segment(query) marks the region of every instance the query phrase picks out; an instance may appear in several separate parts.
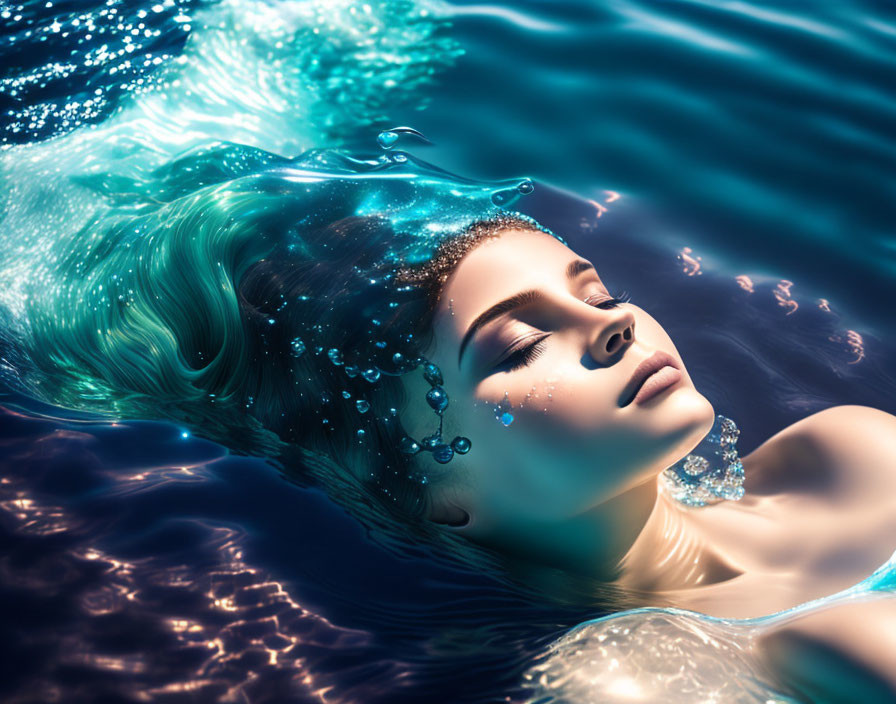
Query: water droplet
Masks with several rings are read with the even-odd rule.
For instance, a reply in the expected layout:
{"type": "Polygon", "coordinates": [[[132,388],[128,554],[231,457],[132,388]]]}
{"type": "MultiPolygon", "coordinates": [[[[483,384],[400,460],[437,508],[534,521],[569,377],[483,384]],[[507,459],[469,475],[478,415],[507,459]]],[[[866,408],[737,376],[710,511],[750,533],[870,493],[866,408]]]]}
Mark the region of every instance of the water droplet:
{"type": "Polygon", "coordinates": [[[427,436],[422,439],[421,444],[423,448],[428,450],[432,450],[436,447],[441,444],[441,437],[438,433],[434,433],[434,434],[427,436]]]}
{"type": "Polygon", "coordinates": [[[403,364],[405,357],[400,353],[395,353],[392,357],[392,361],[397,367],[403,364]]]}
{"type": "Polygon", "coordinates": [[[360,428],[357,432],[357,436],[359,440],[363,440],[363,439],[366,434],[365,430],[360,428]]]}
{"type": "Polygon", "coordinates": [[[433,459],[442,464],[449,462],[454,457],[454,450],[448,445],[443,443],[436,446],[432,451],[433,459]]]}
{"type": "Polygon", "coordinates": [[[377,138],[378,145],[384,149],[390,149],[397,141],[400,134],[409,134],[417,138],[427,144],[432,144],[432,142],[416,129],[405,126],[399,126],[380,132],[377,138]]]}
{"type": "Polygon", "coordinates": [[[360,369],[356,366],[352,365],[346,365],[344,368],[346,375],[351,378],[356,377],[360,373],[360,369]]]}
{"type": "Polygon", "coordinates": [[[500,421],[504,426],[508,426],[513,422],[514,418],[512,412],[512,405],[509,401],[509,395],[506,391],[504,397],[494,408],[495,418],[500,421]]]}
{"type": "Polygon", "coordinates": [[[357,410],[361,413],[366,413],[370,409],[370,405],[368,401],[362,399],[356,400],[356,406],[357,410]]]}
{"type": "Polygon", "coordinates": [[[412,455],[419,453],[422,449],[420,445],[410,437],[404,436],[399,443],[399,448],[402,453],[412,455]]]}
{"type": "Polygon", "coordinates": [[[380,379],[381,373],[378,369],[374,368],[369,368],[362,373],[363,378],[370,383],[374,383],[380,379]]]}
{"type": "Polygon", "coordinates": [[[443,384],[443,378],[440,369],[434,364],[427,362],[424,366],[424,379],[432,385],[437,386],[443,384]]]}
{"type": "Polygon", "coordinates": [[[377,138],[377,141],[380,147],[384,149],[390,149],[397,142],[399,135],[393,131],[388,130],[380,133],[377,138]]]}
{"type": "Polygon", "coordinates": [[[451,446],[454,451],[459,454],[465,454],[471,450],[471,442],[468,438],[461,436],[457,436],[451,441],[451,446]]]}
{"type": "Polygon", "coordinates": [[[343,364],[343,360],[342,353],[336,348],[332,348],[328,350],[328,357],[333,365],[337,366],[341,366],[343,364]]]}
{"type": "Polygon", "coordinates": [[[449,401],[448,396],[444,389],[440,386],[434,386],[426,393],[426,399],[431,408],[432,408],[438,413],[442,413],[447,408],[449,401]]]}
{"type": "Polygon", "coordinates": [[[303,355],[306,350],[305,345],[301,338],[297,337],[290,342],[291,354],[292,356],[297,358],[303,355]]]}
{"type": "Polygon", "coordinates": [[[387,343],[383,341],[377,341],[376,343],[375,341],[375,346],[379,349],[384,349],[387,345],[387,343]]]}
{"type": "Polygon", "coordinates": [[[521,181],[517,186],[517,191],[521,194],[526,195],[531,194],[534,190],[534,185],[532,181],[528,178],[521,181]]]}
{"type": "Polygon", "coordinates": [[[347,400],[351,398],[351,394],[349,391],[345,390],[343,391],[342,392],[342,397],[347,400]]]}

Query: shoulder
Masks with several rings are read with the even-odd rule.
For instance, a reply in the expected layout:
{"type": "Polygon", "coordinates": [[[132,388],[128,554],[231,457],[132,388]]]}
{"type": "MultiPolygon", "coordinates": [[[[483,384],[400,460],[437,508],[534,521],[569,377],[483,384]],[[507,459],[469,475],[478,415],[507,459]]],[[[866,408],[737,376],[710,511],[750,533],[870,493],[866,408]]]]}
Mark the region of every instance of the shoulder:
{"type": "Polygon", "coordinates": [[[896,461],[896,416],[887,412],[867,406],[853,405],[840,405],[818,412],[790,426],[793,434],[803,442],[811,444],[812,448],[826,458],[833,461],[847,461],[879,459],[896,461]]]}
{"type": "Polygon", "coordinates": [[[889,488],[896,492],[896,416],[881,410],[862,405],[840,405],[817,412],[781,430],[744,458],[744,465],[749,477],[753,470],[753,489],[759,493],[784,489],[798,490],[801,485],[814,491],[826,486],[833,488],[846,480],[855,488],[855,480],[863,476],[869,481],[861,483],[867,487],[889,488]]]}
{"type": "Polygon", "coordinates": [[[864,600],[852,600],[811,610],[764,631],[758,638],[758,655],[779,678],[815,701],[822,700],[826,702],[896,701],[896,599],[892,596],[878,596],[864,600]]]}
{"type": "Polygon", "coordinates": [[[795,428],[801,426],[814,432],[820,429],[835,432],[840,428],[847,428],[854,431],[864,432],[868,430],[893,433],[896,429],[896,416],[885,411],[867,406],[857,405],[839,405],[817,412],[791,426],[795,428]]]}

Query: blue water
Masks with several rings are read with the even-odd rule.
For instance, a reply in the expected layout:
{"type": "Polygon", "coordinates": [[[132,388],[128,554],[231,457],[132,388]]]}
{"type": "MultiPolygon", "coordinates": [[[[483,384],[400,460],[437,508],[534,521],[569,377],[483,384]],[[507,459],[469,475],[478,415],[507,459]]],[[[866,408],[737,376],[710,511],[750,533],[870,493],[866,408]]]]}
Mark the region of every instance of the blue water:
{"type": "MultiPolygon", "coordinates": [[[[113,3],[0,3],[3,229],[0,239],[0,303],[15,313],[19,286],[57,237],[91,206],[75,198],[66,176],[102,162],[140,171],[207,140],[233,140],[291,156],[314,146],[371,147],[380,128],[412,124],[436,144],[407,147],[433,163],[466,176],[495,179],[529,175],[537,186],[523,207],[593,260],[610,287],[624,288],[667,327],[698,386],[719,410],[739,422],[742,455],[783,427],[827,406],[857,402],[896,413],[896,283],[896,126],[896,9],[885,3],[770,4],[679,2],[369,3],[258,1],[113,3]]],[[[89,420],[11,390],[0,399],[0,506],[2,642],[0,697],[5,701],[465,701],[528,700],[524,674],[548,643],[597,614],[542,604],[490,577],[365,531],[316,488],[301,485],[269,461],[238,456],[167,423],[89,420]]],[[[0,360],[1,375],[14,387],[15,361],[0,360]]]]}

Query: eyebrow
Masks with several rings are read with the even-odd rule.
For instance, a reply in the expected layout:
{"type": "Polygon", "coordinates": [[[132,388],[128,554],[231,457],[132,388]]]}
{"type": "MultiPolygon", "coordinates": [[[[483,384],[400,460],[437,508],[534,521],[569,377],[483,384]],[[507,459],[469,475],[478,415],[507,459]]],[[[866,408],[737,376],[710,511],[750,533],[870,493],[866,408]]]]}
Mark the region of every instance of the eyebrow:
{"type": "MultiPolygon", "coordinates": [[[[516,294],[492,306],[478,316],[469,326],[460,344],[458,358],[458,369],[460,367],[464,351],[476,332],[493,320],[511,311],[523,306],[545,298],[543,293],[533,288],[516,294]]],[[[568,280],[572,280],[585,271],[594,270],[593,264],[583,259],[575,259],[567,266],[565,274],[568,280]]]]}

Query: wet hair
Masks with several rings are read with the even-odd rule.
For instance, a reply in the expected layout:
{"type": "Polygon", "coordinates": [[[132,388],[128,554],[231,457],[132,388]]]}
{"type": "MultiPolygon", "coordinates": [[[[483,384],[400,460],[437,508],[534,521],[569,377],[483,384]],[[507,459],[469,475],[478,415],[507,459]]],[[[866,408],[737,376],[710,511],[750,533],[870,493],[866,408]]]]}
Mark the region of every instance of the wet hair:
{"type": "Polygon", "coordinates": [[[431,257],[409,263],[394,258],[397,236],[389,220],[377,214],[357,215],[359,195],[348,184],[327,195],[327,217],[309,221],[308,197],[290,180],[270,172],[197,188],[155,187],[154,194],[168,202],[124,210],[88,224],[57,268],[58,276],[27,299],[29,329],[23,339],[31,369],[28,386],[41,398],[64,407],[111,414],[118,418],[167,418],[236,451],[278,458],[297,476],[310,475],[350,508],[368,505],[372,495],[392,514],[413,522],[426,513],[426,487],[413,459],[399,450],[404,433],[399,416],[406,402],[400,375],[413,372],[431,339],[431,320],[444,282],[465,252],[508,227],[538,229],[538,224],[525,216],[504,212],[477,219],[458,233],[443,237],[431,257]]]}
{"type": "Polygon", "coordinates": [[[328,458],[355,480],[369,486],[393,511],[412,521],[426,514],[426,483],[431,480],[401,448],[406,434],[400,419],[406,404],[402,375],[420,373],[421,353],[432,343],[432,323],[444,283],[465,253],[508,228],[537,229],[529,219],[508,213],[475,222],[458,235],[446,239],[427,262],[392,270],[388,265],[379,265],[394,233],[388,221],[374,216],[342,218],[303,235],[303,241],[316,254],[307,258],[267,258],[251,265],[236,287],[252,367],[257,372],[245,391],[254,398],[250,413],[282,440],[328,458]],[[270,324],[286,301],[285,315],[270,324]],[[394,362],[396,355],[406,363],[394,362]]]}
{"type": "MultiPolygon", "coordinates": [[[[49,259],[48,274],[34,280],[24,306],[16,352],[24,391],[64,408],[99,412],[117,419],[166,419],[236,451],[270,457],[292,481],[318,486],[363,524],[370,538],[390,549],[450,562],[525,589],[506,571],[503,557],[425,519],[429,496],[415,459],[401,452],[401,412],[406,403],[401,375],[416,372],[420,354],[432,341],[432,320],[445,282],[464,255],[484,240],[510,228],[546,231],[530,217],[493,209],[456,230],[438,231],[447,218],[429,223],[425,237],[438,236],[438,245],[422,257],[413,230],[396,231],[393,220],[363,207],[368,192],[347,181],[330,184],[310,204],[307,183],[291,172],[270,171],[233,178],[232,165],[249,163],[243,153],[237,161],[229,150],[216,160],[190,161],[170,178],[163,172],[154,184],[130,183],[102,182],[105,196],[116,185],[118,206],[99,215],[49,259]],[[414,256],[396,258],[405,238],[414,256]]],[[[607,584],[602,597],[588,584],[586,599],[620,605],[620,597],[607,584]]],[[[427,213],[412,197],[414,212],[427,213]]]]}

